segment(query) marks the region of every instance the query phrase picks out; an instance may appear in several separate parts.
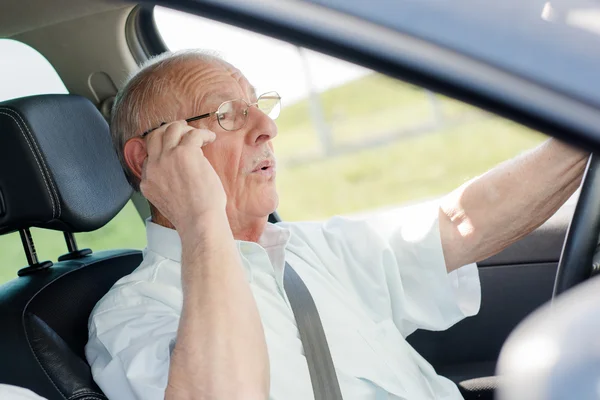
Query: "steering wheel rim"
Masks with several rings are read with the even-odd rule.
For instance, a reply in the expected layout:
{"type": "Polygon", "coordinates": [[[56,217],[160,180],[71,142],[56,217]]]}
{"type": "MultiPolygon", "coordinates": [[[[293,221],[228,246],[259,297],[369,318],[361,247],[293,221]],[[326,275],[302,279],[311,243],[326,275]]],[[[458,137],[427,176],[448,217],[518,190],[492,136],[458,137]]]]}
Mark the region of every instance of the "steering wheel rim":
{"type": "Polygon", "coordinates": [[[589,158],[586,170],[584,174],[579,197],[571,222],[568,228],[558,266],[552,298],[556,297],[565,291],[590,278],[593,272],[593,261],[599,241],[600,231],[600,155],[592,154],[589,158]]]}

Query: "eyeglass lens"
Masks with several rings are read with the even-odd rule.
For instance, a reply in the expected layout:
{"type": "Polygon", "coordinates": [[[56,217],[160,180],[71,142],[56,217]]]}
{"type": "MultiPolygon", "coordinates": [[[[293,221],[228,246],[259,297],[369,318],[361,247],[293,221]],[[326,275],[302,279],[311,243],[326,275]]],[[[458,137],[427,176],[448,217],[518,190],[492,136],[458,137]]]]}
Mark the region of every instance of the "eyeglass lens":
{"type": "MultiPolygon", "coordinates": [[[[220,125],[223,129],[230,131],[242,128],[245,124],[248,113],[248,103],[240,99],[225,102],[220,106],[217,112],[217,118],[220,125]]],[[[256,107],[271,118],[275,119],[279,116],[281,108],[281,98],[277,92],[269,92],[260,96],[257,101],[256,107]]]]}

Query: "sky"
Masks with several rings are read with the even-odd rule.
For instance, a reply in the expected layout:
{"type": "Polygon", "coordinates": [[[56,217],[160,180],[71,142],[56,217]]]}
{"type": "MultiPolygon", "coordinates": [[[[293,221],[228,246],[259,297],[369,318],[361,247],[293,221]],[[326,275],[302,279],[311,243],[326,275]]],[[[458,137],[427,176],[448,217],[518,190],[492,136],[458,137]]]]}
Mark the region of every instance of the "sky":
{"type": "Polygon", "coordinates": [[[309,93],[308,75],[313,89],[319,92],[365,75],[370,70],[318,53],[304,49],[300,50],[296,46],[259,34],[185,13],[157,7],[155,11],[156,24],[168,48],[172,50],[195,48],[215,52],[242,71],[242,72],[258,90],[259,94],[268,91],[277,90],[283,99],[283,104],[290,104],[309,93]],[[304,61],[301,52],[305,55],[304,61]]]}

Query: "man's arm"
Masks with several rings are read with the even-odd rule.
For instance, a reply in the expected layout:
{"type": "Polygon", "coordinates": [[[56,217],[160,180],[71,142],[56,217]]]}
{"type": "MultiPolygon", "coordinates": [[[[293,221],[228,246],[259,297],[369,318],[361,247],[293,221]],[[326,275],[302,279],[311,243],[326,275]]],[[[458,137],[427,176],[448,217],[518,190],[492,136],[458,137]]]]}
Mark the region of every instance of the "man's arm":
{"type": "Polygon", "coordinates": [[[192,128],[181,121],[163,127],[149,135],[147,147],[148,156],[144,169],[140,187],[146,197],[177,230],[182,242],[182,274],[183,303],[175,347],[171,355],[168,381],[165,399],[267,399],[269,394],[269,365],[264,333],[256,305],[245,275],[225,211],[225,195],[221,182],[202,152],[202,146],[214,140],[214,132],[192,128]]]}
{"type": "Polygon", "coordinates": [[[245,277],[242,265],[225,214],[212,221],[205,220],[197,228],[182,235],[182,278],[184,298],[176,345],[172,353],[166,399],[200,398],[205,399],[267,399],[269,390],[269,367],[263,330],[253,297],[245,277]]]}
{"type": "Polygon", "coordinates": [[[554,139],[550,139],[535,149],[514,159],[501,164],[483,175],[463,185],[444,198],[440,210],[440,230],[443,250],[448,272],[467,264],[479,261],[495,254],[529,233],[546,221],[579,187],[589,154],[554,139]]]}

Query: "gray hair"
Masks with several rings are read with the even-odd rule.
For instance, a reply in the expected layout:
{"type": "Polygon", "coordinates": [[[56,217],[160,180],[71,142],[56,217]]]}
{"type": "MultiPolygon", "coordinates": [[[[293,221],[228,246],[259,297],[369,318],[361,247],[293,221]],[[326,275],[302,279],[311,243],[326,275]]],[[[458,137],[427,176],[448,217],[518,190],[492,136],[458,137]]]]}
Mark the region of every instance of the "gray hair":
{"type": "Polygon", "coordinates": [[[139,66],[135,72],[131,74],[117,94],[112,107],[110,127],[113,144],[128,181],[133,188],[139,192],[139,180],[130,170],[126,163],[124,155],[124,146],[127,141],[145,131],[157,126],[162,122],[169,122],[177,119],[177,111],[182,104],[181,93],[175,93],[173,82],[167,78],[168,72],[172,71],[173,67],[193,61],[208,62],[223,62],[223,59],[216,54],[198,50],[184,50],[173,52],[166,52],[151,58],[139,66]]]}

